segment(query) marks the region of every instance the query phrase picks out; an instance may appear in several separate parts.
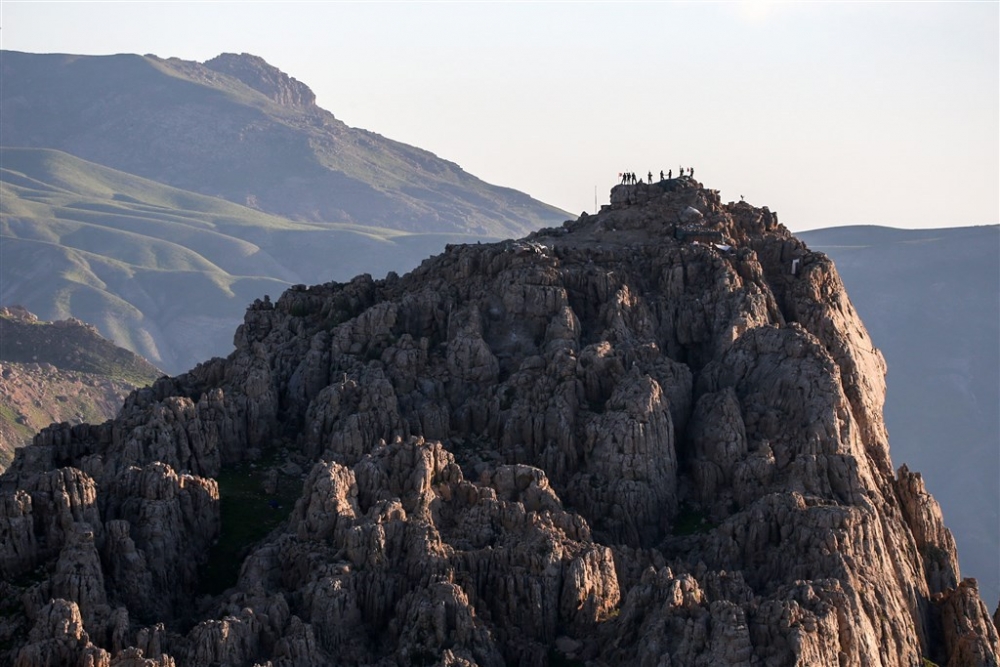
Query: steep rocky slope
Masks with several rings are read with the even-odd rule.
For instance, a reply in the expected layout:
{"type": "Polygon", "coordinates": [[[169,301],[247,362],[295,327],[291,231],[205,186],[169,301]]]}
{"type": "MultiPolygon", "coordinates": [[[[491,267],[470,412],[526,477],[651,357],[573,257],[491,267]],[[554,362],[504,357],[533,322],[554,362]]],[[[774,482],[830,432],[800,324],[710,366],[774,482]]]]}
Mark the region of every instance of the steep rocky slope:
{"type": "Polygon", "coordinates": [[[30,442],[35,433],[52,423],[99,422],[114,417],[122,406],[127,395],[137,387],[151,384],[162,374],[148,362],[102,338],[94,328],[78,321],[41,322],[31,313],[20,307],[0,308],[0,471],[4,470],[13,457],[13,450],[30,442]]]}
{"type": "Polygon", "coordinates": [[[0,480],[0,563],[7,606],[0,632],[8,660],[23,666],[47,664],[154,665],[474,665],[922,665],[998,665],[998,634],[973,580],[961,580],[953,539],[918,473],[892,469],[882,414],[884,361],[858,319],[831,262],[794,239],[768,209],[720,202],[717,194],[688,178],[653,185],[617,186],[606,210],[517,242],[454,246],[407,275],[291,289],[276,302],[257,301],[237,332],[237,352],[133,394],[115,421],[42,431],[0,480]],[[288,512],[264,538],[235,540],[233,528],[272,517],[269,512],[288,512]],[[220,548],[239,553],[240,571],[211,577],[220,548]],[[282,482],[302,477],[294,507],[282,497],[282,482]],[[233,505],[237,480],[246,503],[233,505]]]}
{"type": "Polygon", "coordinates": [[[833,260],[857,310],[887,362],[887,392],[884,414],[892,445],[893,460],[927,472],[927,487],[940,503],[958,545],[963,573],[977,577],[983,599],[992,607],[1000,598],[1000,359],[1000,225],[958,228],[909,230],[861,226],[810,231],[799,235],[811,248],[825,253],[833,260]]]}

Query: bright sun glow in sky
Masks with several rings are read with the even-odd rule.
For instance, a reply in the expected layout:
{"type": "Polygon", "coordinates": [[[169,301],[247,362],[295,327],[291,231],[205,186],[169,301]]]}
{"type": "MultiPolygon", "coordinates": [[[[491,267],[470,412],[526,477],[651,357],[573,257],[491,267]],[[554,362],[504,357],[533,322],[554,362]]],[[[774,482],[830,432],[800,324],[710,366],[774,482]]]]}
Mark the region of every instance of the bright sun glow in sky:
{"type": "Polygon", "coordinates": [[[434,2],[56,2],[5,0],[0,5],[0,46],[8,50],[89,54],[136,53],[203,61],[223,52],[251,52],[313,88],[321,105],[343,121],[431,151],[491,183],[513,187],[576,214],[605,202],[619,171],[651,172],[693,166],[697,180],[720,190],[724,201],[745,199],[778,211],[781,221],[794,230],[849,224],[931,227],[998,223],[1000,216],[1000,2],[883,3],[749,2],[714,3],[434,2]]]}

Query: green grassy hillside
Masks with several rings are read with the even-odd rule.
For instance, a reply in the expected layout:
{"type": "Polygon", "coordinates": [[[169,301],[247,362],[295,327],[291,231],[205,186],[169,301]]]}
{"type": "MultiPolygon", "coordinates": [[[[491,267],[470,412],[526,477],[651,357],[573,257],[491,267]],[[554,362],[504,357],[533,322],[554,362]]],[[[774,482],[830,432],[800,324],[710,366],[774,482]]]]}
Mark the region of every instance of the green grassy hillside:
{"type": "Polygon", "coordinates": [[[482,238],[458,234],[417,234],[344,222],[321,223],[297,221],[248,208],[217,198],[192,193],[100,166],[55,150],[4,148],[0,150],[0,304],[22,304],[46,320],[77,318],[95,324],[105,337],[147,358],[171,373],[181,372],[210,357],[229,353],[233,334],[247,304],[266,294],[277,295],[290,284],[347,280],[361,272],[381,276],[391,270],[404,273],[448,243],[482,238]]]}
{"type": "Polygon", "coordinates": [[[77,320],[50,322],[40,321],[27,310],[16,308],[0,308],[0,460],[0,472],[8,465],[16,448],[29,442],[36,432],[53,422],[98,423],[115,416],[128,392],[137,387],[148,385],[161,375],[161,371],[142,358],[113,344],[99,335],[95,328],[77,320]]]}
{"type": "Polygon", "coordinates": [[[360,273],[406,272],[448,243],[518,236],[537,228],[561,223],[568,215],[515,190],[489,185],[433,154],[345,124],[317,105],[310,89],[253,55],[225,54],[204,63],[137,55],[93,56],[0,52],[0,186],[0,304],[23,304],[47,320],[75,317],[95,324],[104,335],[173,373],[183,372],[208,357],[230,353],[233,333],[248,303],[266,294],[278,295],[288,284],[347,280],[360,273]]]}
{"type": "MultiPolygon", "coordinates": [[[[225,54],[204,63],[137,55],[81,56],[0,51],[0,103],[4,145],[60,149],[90,161],[162,183],[299,220],[349,223],[416,232],[471,233],[496,237],[515,236],[563,221],[567,214],[517,191],[488,184],[432,153],[348,126],[317,105],[309,88],[252,55],[225,54]]],[[[146,203],[187,210],[200,208],[200,203],[139,196],[146,203]]],[[[73,192],[86,185],[94,195],[101,186],[70,172],[63,187],[73,192]]],[[[63,178],[45,182],[58,188],[63,178]]]]}

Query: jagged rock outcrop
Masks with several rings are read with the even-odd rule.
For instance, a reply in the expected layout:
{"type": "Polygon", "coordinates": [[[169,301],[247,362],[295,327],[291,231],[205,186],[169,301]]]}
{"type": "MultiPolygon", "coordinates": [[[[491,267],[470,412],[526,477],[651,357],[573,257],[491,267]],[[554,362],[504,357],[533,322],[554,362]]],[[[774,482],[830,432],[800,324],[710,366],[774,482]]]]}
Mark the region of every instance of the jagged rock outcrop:
{"type": "Polygon", "coordinates": [[[935,601],[941,612],[941,622],[945,637],[945,650],[940,663],[952,667],[963,665],[998,665],[996,653],[998,642],[997,628],[991,621],[987,608],[980,598],[975,580],[966,579],[955,588],[950,589],[940,595],[935,601]]]}
{"type": "Polygon", "coordinates": [[[275,102],[284,106],[293,107],[310,108],[315,106],[315,95],[307,85],[294,79],[257,56],[245,53],[241,54],[225,53],[203,63],[206,68],[232,76],[248,86],[262,93],[275,102]]]}
{"type": "Polygon", "coordinates": [[[617,186],[606,210],[515,242],[451,247],[407,276],[293,288],[276,301],[256,301],[236,335],[237,352],[133,394],[117,419],[99,427],[52,428],[38,435],[0,480],[0,561],[19,598],[13,623],[0,626],[17,659],[88,652],[112,664],[261,665],[790,665],[998,665],[998,634],[973,582],[961,579],[951,535],[918,474],[892,468],[882,416],[884,362],[857,318],[830,261],[795,240],[766,208],[721,203],[717,194],[684,177],[650,185],[617,186]],[[282,489],[291,481],[301,487],[269,533],[232,545],[234,529],[282,509],[282,489]],[[204,593],[213,552],[235,545],[241,566],[221,589],[204,593]],[[72,631],[53,629],[49,599],[76,613],[72,631]]]}
{"type": "Polygon", "coordinates": [[[110,657],[107,651],[93,644],[84,628],[84,623],[77,604],[61,599],[54,599],[39,611],[35,624],[28,638],[28,643],[20,649],[14,662],[15,667],[47,667],[51,665],[79,665],[89,667],[110,667],[110,657]]]}

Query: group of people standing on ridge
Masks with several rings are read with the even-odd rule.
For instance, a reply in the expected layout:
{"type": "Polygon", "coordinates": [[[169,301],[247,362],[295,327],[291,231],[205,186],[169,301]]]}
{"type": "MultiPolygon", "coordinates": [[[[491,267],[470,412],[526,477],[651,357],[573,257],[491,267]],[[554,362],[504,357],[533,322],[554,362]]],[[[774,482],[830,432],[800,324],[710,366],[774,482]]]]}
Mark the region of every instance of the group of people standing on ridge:
{"type": "MultiPolygon", "coordinates": [[[[622,184],[635,184],[644,182],[640,176],[637,180],[635,172],[623,172],[619,174],[622,184]]],[[[689,168],[679,167],[678,173],[678,177],[688,176],[693,178],[694,168],[689,168]]],[[[667,171],[666,178],[662,169],[659,173],[660,181],[673,179],[672,170],[667,171]]],[[[653,173],[650,171],[647,176],[647,182],[651,184],[653,181],[653,173]]]]}

